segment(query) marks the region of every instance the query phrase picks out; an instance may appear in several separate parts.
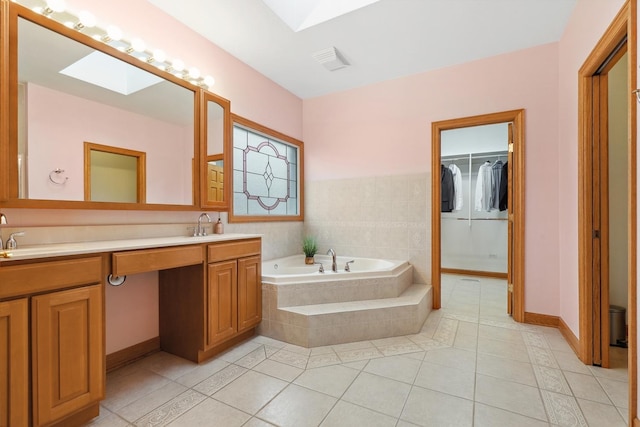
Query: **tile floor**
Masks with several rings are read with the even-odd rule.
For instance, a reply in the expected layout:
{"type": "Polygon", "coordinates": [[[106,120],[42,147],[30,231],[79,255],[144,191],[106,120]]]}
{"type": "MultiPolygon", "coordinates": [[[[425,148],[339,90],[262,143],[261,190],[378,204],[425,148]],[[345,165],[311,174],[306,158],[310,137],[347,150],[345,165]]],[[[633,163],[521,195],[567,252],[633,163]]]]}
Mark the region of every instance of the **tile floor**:
{"type": "Polygon", "coordinates": [[[272,426],[483,426],[625,426],[628,406],[626,350],[614,348],[612,354],[613,370],[582,365],[556,329],[514,323],[505,313],[505,281],[448,275],[443,277],[443,309],[431,313],[420,333],[409,336],[307,349],[258,336],[203,364],[197,365],[166,353],[159,353],[109,374],[106,397],[102,404],[101,415],[90,426],[272,426]]]}

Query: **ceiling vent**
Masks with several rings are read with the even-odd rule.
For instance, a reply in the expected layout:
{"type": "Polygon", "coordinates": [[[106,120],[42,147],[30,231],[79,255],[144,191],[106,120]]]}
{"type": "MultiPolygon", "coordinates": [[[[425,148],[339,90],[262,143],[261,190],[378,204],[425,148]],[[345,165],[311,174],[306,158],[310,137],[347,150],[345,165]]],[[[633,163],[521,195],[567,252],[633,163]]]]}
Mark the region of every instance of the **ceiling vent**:
{"type": "Polygon", "coordinates": [[[349,65],[342,57],[339,51],[334,47],[328,47],[330,48],[323,49],[312,54],[312,57],[330,71],[333,71],[347,67],[349,65]]]}

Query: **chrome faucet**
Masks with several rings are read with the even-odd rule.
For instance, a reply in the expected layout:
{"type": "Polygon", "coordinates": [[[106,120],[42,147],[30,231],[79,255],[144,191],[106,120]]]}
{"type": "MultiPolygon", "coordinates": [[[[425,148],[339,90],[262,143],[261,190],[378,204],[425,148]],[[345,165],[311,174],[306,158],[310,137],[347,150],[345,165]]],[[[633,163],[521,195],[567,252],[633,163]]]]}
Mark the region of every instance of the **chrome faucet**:
{"type": "Polygon", "coordinates": [[[204,218],[206,218],[208,223],[211,223],[212,221],[210,217],[207,213],[202,213],[199,217],[197,222],[197,226],[195,230],[194,236],[207,236],[206,229],[202,224],[203,217],[204,218]]]}
{"type": "Polygon", "coordinates": [[[336,252],[332,248],[328,250],[327,254],[332,256],[332,271],[334,272],[338,272],[336,257],[336,252]]]}
{"type": "Polygon", "coordinates": [[[7,240],[6,245],[6,249],[17,249],[18,246],[15,237],[20,236],[24,236],[26,232],[22,231],[21,232],[17,232],[10,234],[10,238],[7,240]]]}

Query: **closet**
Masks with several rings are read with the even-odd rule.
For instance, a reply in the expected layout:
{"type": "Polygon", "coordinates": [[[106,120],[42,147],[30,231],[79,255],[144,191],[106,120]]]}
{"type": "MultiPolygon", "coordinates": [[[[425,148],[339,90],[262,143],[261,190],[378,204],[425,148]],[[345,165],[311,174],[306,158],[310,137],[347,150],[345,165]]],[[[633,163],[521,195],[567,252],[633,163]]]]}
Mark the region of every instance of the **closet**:
{"type": "Polygon", "coordinates": [[[507,193],[508,127],[506,123],[443,131],[441,138],[441,270],[445,272],[475,274],[482,273],[486,275],[506,278],[508,270],[508,216],[506,203],[507,193]],[[449,181],[452,177],[454,192],[450,194],[449,181]],[[448,202],[453,196],[453,203],[448,202]]]}

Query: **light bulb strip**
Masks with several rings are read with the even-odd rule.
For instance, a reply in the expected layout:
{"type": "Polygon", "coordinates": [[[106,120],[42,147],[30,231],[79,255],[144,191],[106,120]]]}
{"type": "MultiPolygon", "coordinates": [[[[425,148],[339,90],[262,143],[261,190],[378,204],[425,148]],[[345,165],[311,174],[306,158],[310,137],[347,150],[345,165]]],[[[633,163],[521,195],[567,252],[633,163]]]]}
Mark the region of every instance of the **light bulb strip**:
{"type": "MultiPolygon", "coordinates": [[[[185,81],[208,90],[214,85],[215,81],[213,77],[209,75],[202,76],[198,68],[194,67],[187,67],[180,59],[168,60],[162,49],[149,49],[140,38],[133,38],[129,40],[123,38],[121,30],[117,27],[110,25],[105,29],[97,25],[95,18],[90,12],[84,11],[77,15],[58,5],[65,2],[57,0],[58,7],[52,9],[46,0],[44,5],[30,8],[36,12],[41,14],[79,32],[89,35],[104,44],[128,54],[132,57],[148,63],[185,81]],[[58,17],[55,15],[64,15],[58,17]]],[[[26,7],[30,7],[27,0],[13,0],[26,7]]]]}

